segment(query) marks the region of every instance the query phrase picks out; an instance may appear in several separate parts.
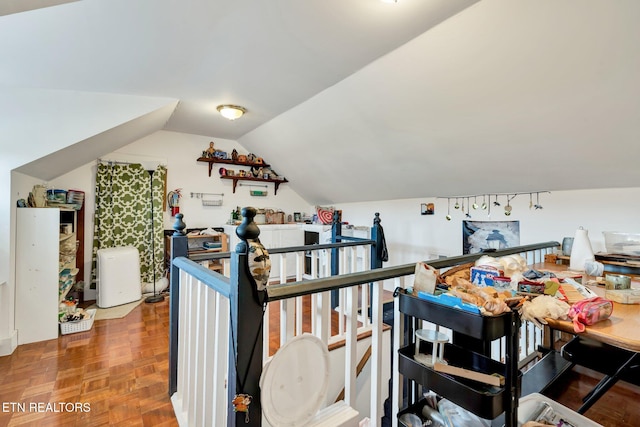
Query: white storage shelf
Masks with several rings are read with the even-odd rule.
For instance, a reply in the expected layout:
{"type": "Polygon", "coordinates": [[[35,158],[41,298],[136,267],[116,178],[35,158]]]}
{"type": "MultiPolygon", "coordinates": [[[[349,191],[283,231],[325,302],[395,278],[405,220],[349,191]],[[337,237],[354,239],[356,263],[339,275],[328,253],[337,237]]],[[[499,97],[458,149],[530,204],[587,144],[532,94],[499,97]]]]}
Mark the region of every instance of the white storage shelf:
{"type": "Polygon", "coordinates": [[[16,212],[16,305],[15,318],[19,345],[58,338],[59,291],[59,246],[60,208],[19,208],[16,212]]]}

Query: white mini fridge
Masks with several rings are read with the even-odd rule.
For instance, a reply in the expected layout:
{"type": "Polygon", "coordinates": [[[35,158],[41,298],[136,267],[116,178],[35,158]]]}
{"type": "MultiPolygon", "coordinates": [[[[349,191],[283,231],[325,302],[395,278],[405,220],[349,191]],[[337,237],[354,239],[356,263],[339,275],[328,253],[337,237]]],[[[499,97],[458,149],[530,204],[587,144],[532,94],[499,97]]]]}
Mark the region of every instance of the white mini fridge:
{"type": "Polygon", "coordinates": [[[96,303],[98,307],[103,308],[111,307],[141,300],[140,262],[139,253],[137,249],[133,247],[117,247],[113,248],[98,249],[97,253],[97,296],[96,303]]]}

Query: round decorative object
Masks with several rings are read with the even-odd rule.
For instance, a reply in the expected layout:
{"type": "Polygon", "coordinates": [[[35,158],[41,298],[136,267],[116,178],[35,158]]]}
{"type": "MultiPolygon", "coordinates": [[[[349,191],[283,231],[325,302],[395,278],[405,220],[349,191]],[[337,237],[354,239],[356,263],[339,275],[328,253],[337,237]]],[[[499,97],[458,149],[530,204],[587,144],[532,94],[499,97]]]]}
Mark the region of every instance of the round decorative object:
{"type": "Polygon", "coordinates": [[[317,337],[308,333],[304,333],[293,338],[284,344],[264,367],[260,382],[262,408],[265,417],[270,425],[286,427],[298,427],[307,426],[325,402],[329,380],[329,353],[326,345],[317,337]]]}
{"type": "Polygon", "coordinates": [[[248,262],[249,270],[256,283],[258,291],[262,291],[268,283],[271,269],[271,263],[268,252],[260,242],[259,240],[247,240],[249,245],[248,262]]]}
{"type": "Polygon", "coordinates": [[[318,208],[316,209],[319,222],[322,224],[331,224],[333,220],[333,209],[329,209],[320,207],[316,207],[318,208]]]}
{"type": "Polygon", "coordinates": [[[224,168],[222,166],[219,170],[219,174],[222,176],[226,176],[227,174],[227,170],[224,168]]]}
{"type": "Polygon", "coordinates": [[[247,156],[247,161],[253,163],[254,163],[257,157],[254,153],[249,153],[247,156]]]}

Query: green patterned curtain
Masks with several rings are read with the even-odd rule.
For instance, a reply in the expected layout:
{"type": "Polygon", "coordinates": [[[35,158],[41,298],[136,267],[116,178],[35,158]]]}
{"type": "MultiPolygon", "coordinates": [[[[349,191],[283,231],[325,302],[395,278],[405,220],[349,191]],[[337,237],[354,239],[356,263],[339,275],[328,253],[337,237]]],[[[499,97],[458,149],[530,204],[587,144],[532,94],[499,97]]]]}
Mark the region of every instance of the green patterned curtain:
{"type": "Polygon", "coordinates": [[[141,282],[153,283],[154,277],[153,265],[155,265],[155,280],[161,279],[164,275],[163,208],[165,189],[166,166],[159,166],[152,172],[146,171],[141,164],[105,164],[100,163],[97,168],[96,181],[96,200],[92,268],[92,278],[96,279],[96,256],[98,249],[125,246],[133,246],[138,248],[140,256],[141,282]]]}

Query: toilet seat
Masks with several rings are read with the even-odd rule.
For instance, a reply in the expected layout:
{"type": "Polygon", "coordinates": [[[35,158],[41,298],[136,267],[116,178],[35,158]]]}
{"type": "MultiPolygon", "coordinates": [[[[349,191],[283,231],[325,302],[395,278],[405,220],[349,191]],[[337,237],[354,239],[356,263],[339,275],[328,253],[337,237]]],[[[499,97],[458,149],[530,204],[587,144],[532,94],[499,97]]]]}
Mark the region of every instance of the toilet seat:
{"type": "Polygon", "coordinates": [[[281,427],[300,427],[308,425],[309,421],[314,417],[325,402],[329,380],[329,353],[326,345],[317,336],[307,333],[295,337],[284,344],[264,366],[260,381],[261,395],[261,402],[264,416],[270,425],[281,427]]]}

